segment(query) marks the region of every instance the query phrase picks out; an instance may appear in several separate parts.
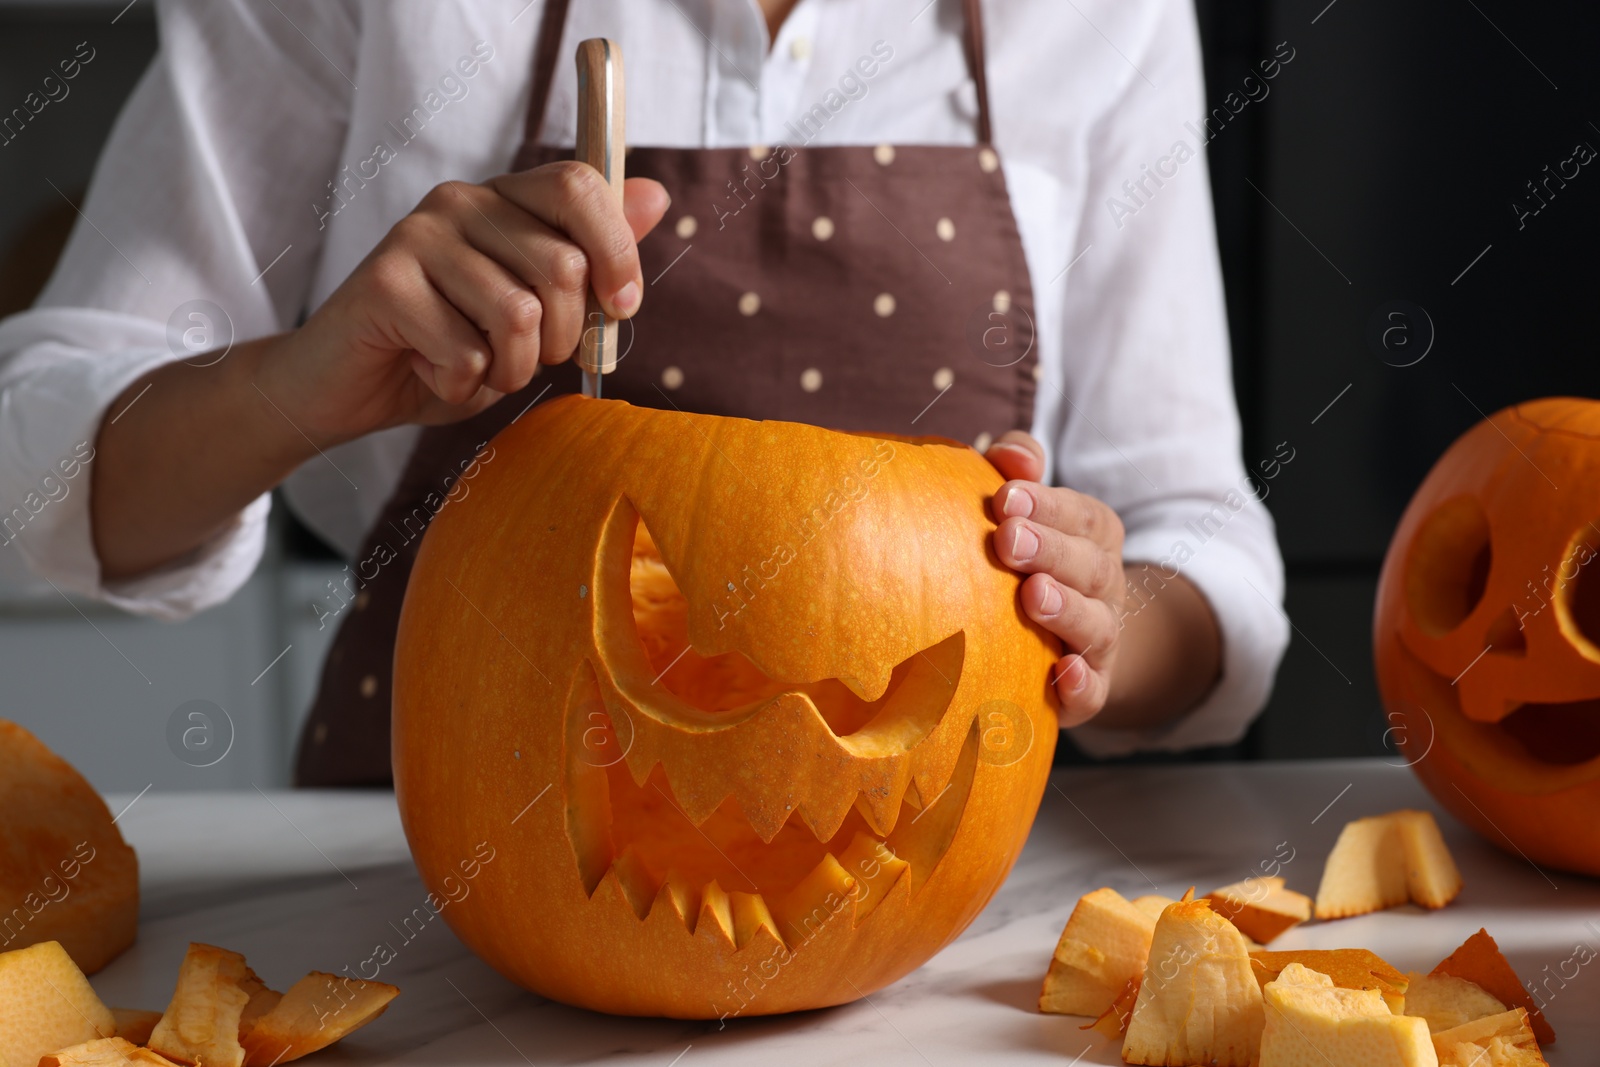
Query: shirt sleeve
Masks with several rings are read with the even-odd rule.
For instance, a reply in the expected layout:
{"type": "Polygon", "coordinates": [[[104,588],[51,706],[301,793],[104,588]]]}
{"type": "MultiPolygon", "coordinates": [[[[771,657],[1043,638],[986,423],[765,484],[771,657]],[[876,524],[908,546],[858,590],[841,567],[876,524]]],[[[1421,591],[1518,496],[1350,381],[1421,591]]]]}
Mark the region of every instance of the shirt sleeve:
{"type": "MultiPolygon", "coordinates": [[[[159,51],[114,125],[64,254],[34,308],[0,322],[0,543],[20,553],[32,571],[62,590],[97,597],[136,613],[177,619],[226,599],[248,578],[262,552],[269,497],[258,498],[207,544],[156,571],[117,583],[103,582],[90,533],[89,490],[97,430],[117,396],[146,372],[179,358],[210,364],[227,343],[266,335],[296,325],[322,244],[318,206],[337,167],[355,86],[359,25],[353,6],[304,0],[163,0],[158,5],[159,51]]],[[[92,66],[94,49],[85,43],[77,60],[92,66]]]]}
{"type": "MultiPolygon", "coordinates": [[[[1140,750],[1173,750],[1236,742],[1265,703],[1289,634],[1282,609],[1283,570],[1271,519],[1243,465],[1204,144],[1203,97],[1197,29],[1189,0],[1162,0],[1151,6],[1139,47],[1128,51],[1125,87],[1089,132],[1089,180],[1078,245],[1088,249],[1069,273],[1064,306],[1064,401],[1055,452],[1059,482],[1100,498],[1119,512],[1126,528],[1125,561],[1157,564],[1164,581],[1183,576],[1205,595],[1222,634],[1222,677],[1201,703],[1182,718],[1155,731],[1118,731],[1091,722],[1070,731],[1075,742],[1095,756],[1116,756],[1140,750]]],[[[1158,581],[1130,595],[1126,610],[1137,611],[1163,594],[1158,581]]]]}

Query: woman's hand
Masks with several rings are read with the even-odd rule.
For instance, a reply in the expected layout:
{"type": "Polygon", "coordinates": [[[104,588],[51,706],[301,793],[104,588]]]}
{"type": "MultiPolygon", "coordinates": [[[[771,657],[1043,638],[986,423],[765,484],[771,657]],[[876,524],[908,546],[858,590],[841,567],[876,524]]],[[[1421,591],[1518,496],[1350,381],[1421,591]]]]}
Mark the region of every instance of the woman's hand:
{"type": "Polygon", "coordinates": [[[527,385],[540,365],[569,359],[580,341],[591,286],[608,315],[627,319],[640,307],[643,283],[636,242],[658,223],[670,203],[666,191],[651,179],[629,179],[620,204],[596,170],[581,163],[561,162],[475,184],[448,181],[429,192],[390,232],[301,328],[280,338],[258,363],[254,383],[311,439],[324,446],[404,423],[444,423],[470,416],[527,385]]]}
{"type": "Polygon", "coordinates": [[[670,204],[664,189],[653,180],[629,179],[621,205],[594,169],[577,163],[558,163],[477,184],[449,182],[437,187],[389,233],[303,326],[289,333],[238,343],[221,359],[168,363],[135,381],[110,406],[98,430],[91,488],[91,529],[104,581],[141,575],[187,553],[235,521],[241,509],[310,458],[327,458],[321,450],[380,429],[407,423],[446,423],[467,417],[528,384],[539,364],[569,359],[579,342],[591,286],[607,313],[622,319],[638,311],[644,286],[635,242],[654,227],[670,204]]]}
{"type": "Polygon", "coordinates": [[[1121,632],[1121,614],[1126,585],[1122,561],[1123,525],[1114,511],[1100,501],[1070,489],[1043,486],[1038,480],[1044,472],[1043,446],[1026,433],[1011,430],[990,446],[985,456],[1008,480],[992,498],[993,517],[999,525],[993,536],[995,551],[1005,565],[1027,576],[1019,592],[1024,613],[1059,638],[1068,649],[1050,675],[1061,701],[1060,718],[1062,726],[1075,726],[1100,713],[1109,699],[1121,632]]]}

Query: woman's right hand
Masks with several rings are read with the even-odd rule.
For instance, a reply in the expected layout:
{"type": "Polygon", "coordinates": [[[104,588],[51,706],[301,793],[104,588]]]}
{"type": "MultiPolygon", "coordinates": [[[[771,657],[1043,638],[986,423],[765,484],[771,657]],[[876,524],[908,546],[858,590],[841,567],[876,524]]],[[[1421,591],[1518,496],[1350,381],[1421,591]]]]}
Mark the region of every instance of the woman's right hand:
{"type": "Polygon", "coordinates": [[[627,319],[639,309],[644,287],[636,243],[659,222],[671,201],[659,182],[637,178],[626,180],[621,205],[596,170],[582,163],[560,162],[474,184],[447,181],[428,193],[300,328],[275,340],[256,363],[255,384],[309,438],[324,446],[404,423],[444,424],[473,415],[528,384],[540,365],[568,360],[580,341],[590,287],[609,316],[627,319]]]}
{"type": "Polygon", "coordinates": [[[104,582],[144,574],[189,552],[237,521],[240,510],[313,457],[332,463],[321,450],[377,430],[408,423],[447,423],[473,415],[529,383],[539,364],[567,360],[579,344],[591,285],[608,313],[622,319],[638,311],[643,283],[636,242],[660,221],[670,200],[659,183],[639,178],[626,181],[622,205],[593,169],[578,163],[558,163],[476,184],[445,182],[396,225],[318,310],[294,332],[234,344],[225,359],[166,363],[128,386],[107,409],[97,432],[91,490],[92,534],[104,582]]]}

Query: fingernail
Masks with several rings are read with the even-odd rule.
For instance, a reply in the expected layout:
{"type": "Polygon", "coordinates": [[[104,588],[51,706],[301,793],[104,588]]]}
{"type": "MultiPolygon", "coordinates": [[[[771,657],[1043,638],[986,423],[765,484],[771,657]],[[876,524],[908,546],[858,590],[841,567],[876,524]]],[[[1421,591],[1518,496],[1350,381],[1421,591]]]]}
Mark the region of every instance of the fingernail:
{"type": "Polygon", "coordinates": [[[629,282],[617,292],[613,298],[613,304],[617,311],[627,313],[632,311],[638,306],[640,299],[640,288],[635,282],[629,282]]]}
{"type": "Polygon", "coordinates": [[[1080,656],[1075,662],[1072,669],[1076,677],[1072,690],[1073,694],[1080,692],[1087,686],[1089,679],[1089,671],[1085,662],[1080,656]]]}
{"type": "Polygon", "coordinates": [[[1015,529],[1011,554],[1016,562],[1023,563],[1031,561],[1039,550],[1040,542],[1036,533],[1025,524],[1019,524],[1015,529]]]}
{"type": "Polygon", "coordinates": [[[1030,517],[1034,507],[1034,503],[1030,493],[1025,490],[1013,486],[1006,498],[1003,505],[1003,514],[1009,517],[1013,516],[1030,517]]]}
{"type": "Polygon", "coordinates": [[[1045,616],[1053,617],[1061,610],[1063,598],[1060,591],[1053,582],[1047,582],[1040,598],[1040,613],[1045,616]]]}

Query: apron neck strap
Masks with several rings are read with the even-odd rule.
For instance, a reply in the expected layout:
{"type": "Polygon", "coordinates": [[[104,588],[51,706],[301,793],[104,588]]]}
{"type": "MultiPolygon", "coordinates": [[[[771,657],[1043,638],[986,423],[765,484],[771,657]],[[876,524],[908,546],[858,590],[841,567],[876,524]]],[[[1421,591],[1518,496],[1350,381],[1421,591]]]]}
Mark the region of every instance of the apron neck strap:
{"type": "MultiPolygon", "coordinates": [[[[570,0],[546,0],[542,14],[534,52],[529,104],[525,118],[524,143],[531,145],[539,143],[563,36],[570,0]]],[[[993,139],[986,70],[982,0],[962,0],[964,28],[964,52],[976,89],[978,111],[976,132],[979,145],[990,145],[993,139]]]]}

